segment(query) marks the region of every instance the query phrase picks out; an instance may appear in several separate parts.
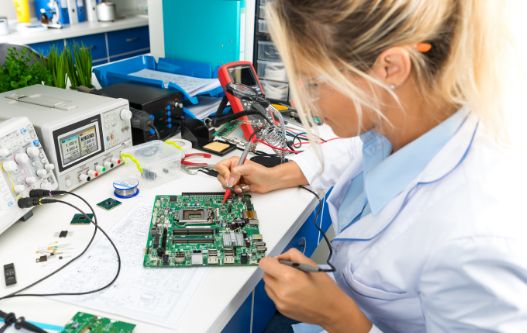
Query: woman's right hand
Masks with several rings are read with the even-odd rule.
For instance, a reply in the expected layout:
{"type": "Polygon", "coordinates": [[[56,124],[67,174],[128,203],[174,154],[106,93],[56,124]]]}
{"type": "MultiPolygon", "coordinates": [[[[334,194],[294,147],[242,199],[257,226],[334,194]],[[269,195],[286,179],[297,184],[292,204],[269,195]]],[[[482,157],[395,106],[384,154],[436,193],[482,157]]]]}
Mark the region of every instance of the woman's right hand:
{"type": "Polygon", "coordinates": [[[225,188],[233,186],[236,193],[247,192],[264,193],[269,192],[278,188],[276,183],[277,181],[274,176],[273,168],[268,168],[250,160],[246,160],[244,164],[240,166],[238,166],[239,157],[233,157],[221,161],[215,165],[215,169],[219,174],[218,179],[225,188]]]}

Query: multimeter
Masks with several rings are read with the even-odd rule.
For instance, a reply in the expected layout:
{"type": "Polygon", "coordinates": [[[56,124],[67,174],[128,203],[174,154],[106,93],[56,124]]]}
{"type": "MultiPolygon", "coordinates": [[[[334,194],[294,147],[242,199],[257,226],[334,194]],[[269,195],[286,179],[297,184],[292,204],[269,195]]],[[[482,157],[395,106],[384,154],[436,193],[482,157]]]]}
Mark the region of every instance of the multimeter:
{"type": "MultiPolygon", "coordinates": [[[[225,64],[220,67],[218,71],[218,78],[225,92],[225,96],[229,102],[234,113],[246,111],[250,109],[253,102],[249,99],[244,99],[234,96],[227,88],[228,85],[233,83],[237,85],[241,85],[249,87],[255,92],[258,97],[265,97],[264,91],[256,71],[251,62],[247,61],[239,61],[225,64]]],[[[246,139],[250,138],[254,131],[253,127],[248,123],[243,123],[241,126],[243,132],[246,139]]],[[[243,121],[248,121],[248,115],[240,118],[243,121]]]]}

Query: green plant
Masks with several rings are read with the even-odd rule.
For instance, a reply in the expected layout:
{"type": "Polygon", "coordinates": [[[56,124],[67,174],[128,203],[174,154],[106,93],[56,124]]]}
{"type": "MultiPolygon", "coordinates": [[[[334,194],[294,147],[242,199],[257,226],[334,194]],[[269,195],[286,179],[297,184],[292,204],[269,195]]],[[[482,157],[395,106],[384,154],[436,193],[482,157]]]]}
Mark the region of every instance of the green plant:
{"type": "Polygon", "coordinates": [[[75,64],[77,76],[80,85],[82,85],[91,88],[93,87],[91,82],[92,74],[92,57],[91,50],[84,46],[79,46],[75,45],[74,50],[75,64]]]}
{"type": "Polygon", "coordinates": [[[63,49],[63,54],[65,58],[67,71],[67,74],[70,81],[71,87],[73,89],[75,89],[80,85],[78,75],[76,71],[73,51],[71,48],[67,47],[63,49]]]}
{"type": "Polygon", "coordinates": [[[0,92],[16,89],[35,84],[51,84],[52,80],[52,75],[46,67],[44,58],[34,54],[27,49],[21,49],[11,48],[8,51],[4,64],[0,68],[0,92]]]}
{"type": "Polygon", "coordinates": [[[56,47],[52,47],[48,56],[47,61],[47,66],[52,76],[52,80],[51,84],[56,87],[61,88],[66,88],[67,76],[67,64],[68,60],[67,58],[68,54],[63,50],[60,54],[56,47]]]}
{"type": "Polygon", "coordinates": [[[93,87],[91,82],[92,68],[92,57],[90,49],[87,47],[75,44],[73,47],[68,47],[64,48],[63,53],[67,75],[70,81],[72,89],[76,89],[79,86],[93,87]]]}

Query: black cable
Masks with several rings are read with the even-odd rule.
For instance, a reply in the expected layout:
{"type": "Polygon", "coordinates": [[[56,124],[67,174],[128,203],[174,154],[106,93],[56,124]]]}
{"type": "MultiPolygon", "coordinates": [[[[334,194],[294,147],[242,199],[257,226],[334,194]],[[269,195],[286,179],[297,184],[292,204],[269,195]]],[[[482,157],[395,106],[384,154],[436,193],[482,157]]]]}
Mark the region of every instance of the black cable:
{"type": "MultiPolygon", "coordinates": [[[[68,266],[82,256],[88,249],[91,245],[96,235],[96,232],[98,228],[96,216],[94,213],[94,218],[95,222],[91,222],[95,224],[94,232],[87,245],[81,253],[54,271],[40,279],[36,281],[25,287],[5,296],[0,297],[0,301],[6,299],[11,298],[18,297],[18,294],[36,285],[54,275],[62,270],[68,266]]],[[[79,210],[87,219],[91,221],[91,218],[80,210],[79,210]]],[[[46,201],[50,200],[56,200],[54,199],[45,199],[46,201]]],[[[41,202],[46,203],[48,202],[41,202]]],[[[39,200],[42,201],[44,200],[39,200]]]]}
{"type": "Polygon", "coordinates": [[[334,272],[337,270],[336,269],[331,262],[331,259],[333,255],[333,250],[330,242],[322,228],[318,226],[317,221],[321,211],[322,207],[322,199],[315,191],[303,185],[302,186],[298,186],[308,191],[314,195],[318,200],[319,202],[317,210],[317,212],[313,221],[314,224],[316,228],[322,235],[328,247],[329,252],[327,262],[327,264],[330,268],[331,269],[319,268],[319,272],[334,272]]]}
{"type": "Polygon", "coordinates": [[[90,209],[93,214],[94,218],[93,220],[85,213],[80,209],[74,205],[68,202],[56,199],[40,199],[40,203],[47,203],[56,202],[65,204],[77,210],[95,226],[93,234],[88,243],[81,253],[56,270],[47,275],[42,278],[19,290],[5,296],[0,297],[0,301],[5,299],[17,297],[26,297],[33,296],[37,297],[52,296],[75,296],[89,294],[101,291],[112,285],[117,279],[120,273],[121,267],[121,260],[119,252],[117,248],[111,239],[103,229],[99,226],[95,212],[93,208],[85,199],[74,193],[63,191],[51,191],[57,194],[70,194],[82,200],[90,209]],[[43,294],[19,294],[22,292],[38,284],[59,272],[85,254],[93,242],[98,228],[101,231],[109,241],[116,253],[118,262],[118,266],[116,274],[110,282],[104,286],[96,289],[84,292],[68,293],[70,292],[43,294]]]}
{"type": "Polygon", "coordinates": [[[302,140],[304,140],[304,142],[309,141],[309,140],[302,138],[299,136],[306,134],[301,132],[293,135],[292,144],[292,148],[301,148],[302,144],[302,140]],[[295,144],[295,141],[298,140],[298,145],[295,144]]]}
{"type": "Polygon", "coordinates": [[[260,112],[256,111],[243,111],[241,112],[235,113],[225,116],[218,118],[212,119],[212,126],[216,127],[222,124],[239,118],[244,116],[255,115],[262,117],[262,118],[272,126],[274,126],[274,124],[264,115],[260,112]]]}
{"type": "Polygon", "coordinates": [[[17,318],[15,314],[11,312],[12,313],[7,313],[0,310],[0,318],[4,318],[4,325],[0,328],[0,332],[4,332],[8,328],[13,325],[17,330],[22,329],[32,332],[39,333],[47,333],[46,331],[31,323],[26,321],[24,317],[17,318]]]}

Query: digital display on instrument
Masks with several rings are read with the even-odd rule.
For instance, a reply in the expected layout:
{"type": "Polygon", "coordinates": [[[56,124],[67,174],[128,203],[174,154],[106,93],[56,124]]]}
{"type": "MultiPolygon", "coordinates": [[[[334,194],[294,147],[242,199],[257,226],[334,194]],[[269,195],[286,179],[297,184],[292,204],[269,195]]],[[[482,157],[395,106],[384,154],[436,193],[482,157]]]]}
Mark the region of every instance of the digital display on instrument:
{"type": "Polygon", "coordinates": [[[251,67],[247,66],[235,66],[237,67],[232,67],[228,69],[230,75],[234,83],[249,86],[257,86],[258,84],[256,80],[256,78],[251,67]]]}
{"type": "Polygon", "coordinates": [[[98,123],[92,123],[74,131],[61,135],[58,139],[62,161],[62,165],[65,167],[77,161],[95,153],[102,149],[99,141],[98,128],[98,123]]]}

